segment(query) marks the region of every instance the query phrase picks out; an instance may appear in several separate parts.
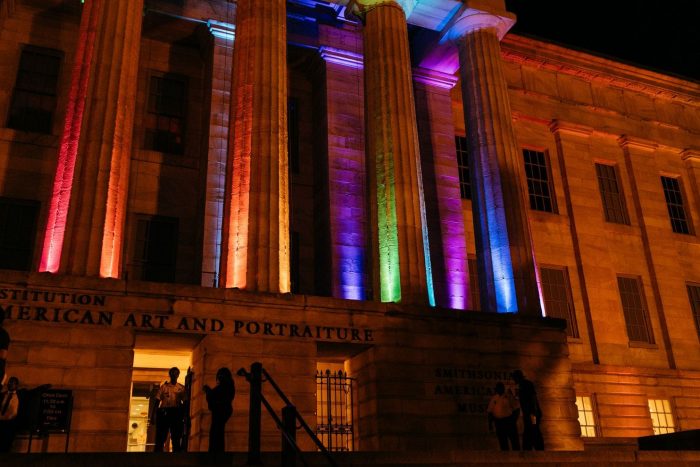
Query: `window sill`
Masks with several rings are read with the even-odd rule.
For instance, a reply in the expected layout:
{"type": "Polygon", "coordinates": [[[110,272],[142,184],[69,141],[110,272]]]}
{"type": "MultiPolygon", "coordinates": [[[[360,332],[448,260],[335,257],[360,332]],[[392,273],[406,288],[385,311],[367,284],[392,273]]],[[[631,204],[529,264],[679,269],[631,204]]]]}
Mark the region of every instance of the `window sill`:
{"type": "Polygon", "coordinates": [[[658,350],[658,345],[644,342],[631,341],[627,344],[629,348],[641,348],[654,350],[658,350]]]}

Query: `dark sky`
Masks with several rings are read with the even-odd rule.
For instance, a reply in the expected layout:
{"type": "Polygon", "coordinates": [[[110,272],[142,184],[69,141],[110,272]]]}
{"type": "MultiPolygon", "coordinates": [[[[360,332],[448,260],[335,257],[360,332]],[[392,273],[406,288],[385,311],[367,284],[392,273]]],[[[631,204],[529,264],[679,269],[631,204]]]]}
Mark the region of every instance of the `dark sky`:
{"type": "Polygon", "coordinates": [[[673,74],[700,81],[700,0],[506,0],[507,9],[519,16],[513,32],[536,37],[600,55],[616,58],[621,61],[657,71],[673,74]]]}

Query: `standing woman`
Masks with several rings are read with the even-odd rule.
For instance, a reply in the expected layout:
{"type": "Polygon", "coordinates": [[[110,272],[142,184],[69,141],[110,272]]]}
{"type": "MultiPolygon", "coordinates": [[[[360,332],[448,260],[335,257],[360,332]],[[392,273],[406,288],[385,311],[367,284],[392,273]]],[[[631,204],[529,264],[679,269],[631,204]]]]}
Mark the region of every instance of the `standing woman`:
{"type": "Polygon", "coordinates": [[[216,385],[213,389],[206,385],[204,387],[209,410],[211,411],[211,422],[209,438],[209,452],[225,452],[225,426],[233,411],[232,404],[235,394],[235,386],[230,369],[224,367],[218,370],[216,376],[216,385]]]}

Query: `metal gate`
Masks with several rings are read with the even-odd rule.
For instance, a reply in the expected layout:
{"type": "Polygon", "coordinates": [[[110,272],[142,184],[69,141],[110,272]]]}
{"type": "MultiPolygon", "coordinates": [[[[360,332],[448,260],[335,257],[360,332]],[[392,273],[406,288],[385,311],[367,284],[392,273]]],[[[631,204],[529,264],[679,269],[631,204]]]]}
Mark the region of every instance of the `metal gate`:
{"type": "Polygon", "coordinates": [[[327,370],[317,372],[316,378],[317,384],[317,427],[316,432],[317,436],[329,451],[352,451],[354,438],[353,413],[353,397],[356,379],[348,377],[346,373],[341,370],[334,372],[327,370]]]}

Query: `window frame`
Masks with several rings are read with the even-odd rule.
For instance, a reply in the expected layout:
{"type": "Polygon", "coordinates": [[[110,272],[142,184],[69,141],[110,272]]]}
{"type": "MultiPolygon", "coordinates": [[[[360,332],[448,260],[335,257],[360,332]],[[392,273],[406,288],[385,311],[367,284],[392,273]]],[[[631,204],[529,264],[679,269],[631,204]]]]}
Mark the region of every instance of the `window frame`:
{"type": "MultiPolygon", "coordinates": [[[[580,409],[578,405],[578,399],[586,397],[590,399],[591,412],[591,416],[593,423],[592,427],[594,432],[594,436],[584,436],[582,428],[581,431],[581,438],[597,438],[602,436],[598,412],[597,402],[595,393],[581,393],[583,394],[575,393],[575,403],[577,407],[577,413],[581,414],[580,413],[580,409]]],[[[576,419],[580,420],[580,416],[576,419]]],[[[585,414],[585,408],[584,411],[585,414]]]]}
{"type": "MultiPolygon", "coordinates": [[[[27,236],[29,240],[26,261],[26,267],[20,268],[1,268],[6,270],[23,271],[32,271],[35,264],[35,257],[37,253],[37,246],[38,232],[41,213],[41,202],[34,200],[0,196],[0,204],[16,207],[24,207],[33,210],[33,220],[31,229],[27,236]]],[[[15,251],[18,251],[17,246],[7,245],[15,251]]]]}
{"type": "Polygon", "coordinates": [[[481,293],[479,285],[478,264],[478,260],[476,255],[468,254],[467,260],[467,264],[469,284],[469,299],[470,309],[473,311],[481,311],[481,293]]]}
{"type": "Polygon", "coordinates": [[[696,327],[696,331],[699,342],[700,340],[700,283],[692,282],[686,282],[686,289],[688,296],[691,312],[691,318],[694,322],[696,327]],[[697,289],[698,293],[697,308],[695,307],[693,298],[691,294],[691,287],[697,289]]]}
{"type": "Polygon", "coordinates": [[[637,275],[621,274],[617,274],[616,277],[619,301],[623,315],[626,330],[628,337],[628,342],[630,346],[647,346],[656,348],[656,342],[652,325],[650,313],[646,298],[644,291],[644,284],[641,276],[637,275]],[[620,279],[631,280],[635,281],[641,307],[641,316],[644,322],[644,329],[646,330],[647,340],[633,340],[630,334],[630,324],[623,300],[622,295],[622,291],[620,288],[620,279]]]}
{"type": "Polygon", "coordinates": [[[599,161],[594,161],[594,166],[596,173],[596,178],[598,182],[599,193],[603,210],[603,214],[606,222],[611,223],[630,226],[631,222],[624,189],[620,175],[618,164],[614,163],[599,161]],[[599,170],[598,166],[610,168],[614,176],[614,180],[617,186],[618,190],[616,194],[618,207],[620,211],[622,219],[613,219],[608,215],[610,211],[615,211],[606,204],[601,178],[601,174],[599,170]]]}
{"type": "Polygon", "coordinates": [[[566,295],[569,319],[567,319],[567,337],[571,339],[580,339],[580,333],[576,311],[573,299],[570,276],[567,266],[554,265],[548,264],[541,264],[539,267],[539,276],[541,283],[543,304],[546,316],[550,317],[559,318],[556,316],[550,316],[547,311],[546,301],[544,295],[544,281],[542,271],[545,269],[557,271],[561,271],[563,276],[564,283],[562,284],[566,295]],[[569,332],[571,329],[571,335],[569,332]]]}
{"type": "Polygon", "coordinates": [[[136,277],[132,279],[146,282],[167,283],[177,283],[178,276],[177,269],[180,246],[179,242],[181,234],[180,229],[181,220],[177,217],[167,216],[156,214],[137,213],[133,217],[133,235],[130,249],[129,264],[128,262],[129,269],[136,277]],[[172,270],[172,278],[168,280],[146,278],[147,272],[147,268],[154,265],[145,257],[148,253],[149,237],[149,232],[154,221],[175,226],[175,234],[173,239],[172,264],[170,265],[172,270]],[[148,222],[148,227],[144,234],[143,243],[139,231],[139,225],[143,222],[148,222]]]}
{"type": "Polygon", "coordinates": [[[462,135],[456,134],[455,137],[456,158],[458,175],[460,192],[460,199],[471,201],[473,196],[472,195],[471,173],[470,162],[470,156],[468,146],[468,137],[462,135]],[[466,160],[466,165],[462,163],[466,160]]]}
{"type": "Polygon", "coordinates": [[[145,106],[143,116],[143,137],[142,146],[144,150],[181,157],[187,154],[187,137],[190,85],[190,81],[188,76],[178,73],[166,71],[150,70],[147,75],[147,84],[145,106]],[[174,115],[170,115],[158,111],[158,106],[157,102],[152,105],[152,98],[160,96],[162,94],[154,94],[154,81],[156,79],[174,82],[179,82],[182,86],[183,91],[181,116],[174,115]],[[168,119],[169,123],[175,120],[179,120],[181,130],[179,134],[181,142],[179,144],[180,148],[176,151],[168,150],[172,147],[167,148],[158,147],[157,140],[157,133],[160,132],[177,136],[178,134],[168,131],[159,129],[159,119],[168,119]],[[153,119],[156,125],[151,125],[153,119]]]}
{"type": "MultiPolygon", "coordinates": [[[[678,423],[677,414],[674,398],[672,397],[668,397],[658,396],[661,398],[653,398],[657,396],[647,396],[647,407],[650,420],[652,424],[653,435],[675,433],[681,431],[678,423]],[[657,433],[654,424],[654,418],[650,406],[652,401],[656,402],[660,401],[662,402],[667,401],[669,407],[670,413],[662,412],[664,415],[668,415],[673,424],[672,431],[661,432],[657,433]]],[[[668,429],[668,426],[659,426],[658,429],[668,429]]],[[[657,414],[661,412],[654,412],[657,414]]]]}
{"type": "MultiPolygon", "coordinates": [[[[680,175],[675,175],[660,173],[660,180],[665,204],[668,217],[673,233],[684,235],[695,235],[695,231],[688,203],[688,198],[686,195],[682,178],[680,175]],[[687,227],[688,232],[677,231],[674,225],[674,218],[672,217],[671,210],[672,205],[669,202],[666,187],[664,183],[664,179],[673,180],[678,184],[678,193],[681,202],[680,207],[682,210],[685,219],[683,219],[687,227]]],[[[673,204],[673,206],[678,206],[678,204],[673,204]]]]}
{"type": "Polygon", "coordinates": [[[531,146],[521,146],[522,168],[525,179],[530,210],[545,213],[559,215],[559,210],[553,180],[553,174],[551,166],[551,158],[549,154],[549,150],[545,148],[538,148],[531,146]],[[544,164],[539,167],[544,167],[547,179],[546,184],[540,179],[531,179],[539,183],[545,185],[549,192],[547,198],[540,194],[534,194],[530,188],[530,177],[528,177],[528,164],[533,165],[526,161],[526,152],[543,154],[544,164]],[[537,197],[549,200],[551,210],[541,209],[537,207],[533,207],[533,197],[537,197]]]}

